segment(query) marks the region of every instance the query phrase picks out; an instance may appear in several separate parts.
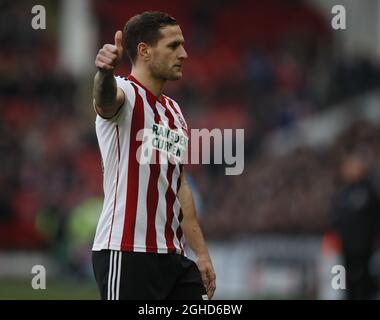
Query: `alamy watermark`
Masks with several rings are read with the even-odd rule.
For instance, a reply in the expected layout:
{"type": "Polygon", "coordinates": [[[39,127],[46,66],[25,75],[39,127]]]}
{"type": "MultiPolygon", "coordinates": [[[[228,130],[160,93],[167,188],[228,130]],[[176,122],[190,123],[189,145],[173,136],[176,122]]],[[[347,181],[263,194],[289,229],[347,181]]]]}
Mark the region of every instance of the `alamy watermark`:
{"type": "Polygon", "coordinates": [[[334,30],[340,30],[338,29],[345,30],[346,28],[346,10],[344,6],[342,5],[334,5],[331,10],[331,13],[334,15],[331,22],[331,25],[334,30]]]}
{"type": "Polygon", "coordinates": [[[159,124],[153,124],[151,129],[142,129],[138,131],[136,139],[140,144],[136,151],[136,159],[139,164],[164,164],[171,163],[175,164],[179,163],[186,164],[226,164],[225,175],[241,175],[244,169],[244,129],[214,129],[210,130],[206,129],[191,129],[187,134],[181,129],[171,129],[166,126],[159,124]]]}
{"type": "Polygon", "coordinates": [[[35,290],[45,290],[46,288],[46,268],[42,265],[35,265],[32,267],[31,274],[35,274],[32,279],[31,284],[32,288],[35,290]]]}
{"type": "Polygon", "coordinates": [[[334,265],[331,270],[331,272],[334,276],[332,278],[331,283],[331,287],[335,290],[345,290],[346,288],[346,271],[344,266],[340,265],[334,265]]]}
{"type": "MultiPolygon", "coordinates": [[[[331,25],[333,29],[337,30],[341,29],[342,30],[346,30],[346,8],[342,5],[333,5],[331,11],[331,13],[334,15],[331,21],[331,25]]],[[[31,13],[35,15],[32,19],[31,24],[32,28],[36,30],[46,29],[46,8],[42,5],[34,5],[31,10],[31,13]]]]}
{"type": "Polygon", "coordinates": [[[34,16],[33,17],[31,23],[32,28],[36,30],[40,30],[41,29],[45,30],[46,28],[46,10],[44,6],[42,5],[34,5],[31,10],[31,13],[36,15],[34,16]]]}

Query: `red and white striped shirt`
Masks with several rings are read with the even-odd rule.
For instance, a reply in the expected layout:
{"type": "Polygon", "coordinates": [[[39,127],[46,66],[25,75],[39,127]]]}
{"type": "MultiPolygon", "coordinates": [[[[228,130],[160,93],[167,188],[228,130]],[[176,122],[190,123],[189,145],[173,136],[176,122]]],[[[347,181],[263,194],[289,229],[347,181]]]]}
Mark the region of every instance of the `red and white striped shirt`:
{"type": "Polygon", "coordinates": [[[184,255],[184,238],[180,223],[183,216],[177,194],[180,187],[180,177],[182,166],[180,161],[174,162],[140,164],[138,151],[144,142],[136,134],[142,129],[155,137],[153,145],[157,147],[153,152],[153,157],[162,156],[162,151],[158,151],[162,145],[168,146],[167,142],[169,137],[175,137],[169,145],[174,155],[182,148],[177,148],[173,145],[186,140],[182,147],[187,145],[187,126],[177,102],[164,95],[161,101],[133,77],[129,76],[127,80],[120,77],[116,77],[117,86],[123,90],[125,95],[125,101],[118,113],[112,119],[105,119],[98,115],[95,122],[97,135],[103,166],[103,177],[104,199],[103,208],[97,226],[93,247],[94,251],[105,249],[140,252],[165,253],[175,252],[184,255]]]}

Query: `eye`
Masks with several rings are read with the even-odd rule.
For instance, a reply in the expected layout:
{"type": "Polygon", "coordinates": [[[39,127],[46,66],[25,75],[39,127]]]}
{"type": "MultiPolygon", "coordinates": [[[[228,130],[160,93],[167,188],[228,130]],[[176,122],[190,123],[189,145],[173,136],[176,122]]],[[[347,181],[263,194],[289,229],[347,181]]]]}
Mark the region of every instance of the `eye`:
{"type": "Polygon", "coordinates": [[[179,47],[180,43],[176,42],[172,43],[167,46],[172,49],[173,50],[174,50],[179,47]]]}

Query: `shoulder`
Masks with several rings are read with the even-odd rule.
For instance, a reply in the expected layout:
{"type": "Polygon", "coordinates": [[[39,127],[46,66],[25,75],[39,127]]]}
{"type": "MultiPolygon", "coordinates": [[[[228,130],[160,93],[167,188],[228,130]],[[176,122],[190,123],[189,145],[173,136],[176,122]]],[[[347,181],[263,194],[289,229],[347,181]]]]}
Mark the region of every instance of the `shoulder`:
{"type": "Polygon", "coordinates": [[[164,94],[163,95],[167,101],[171,104],[176,104],[174,105],[179,107],[179,104],[172,98],[164,94]]]}
{"type": "Polygon", "coordinates": [[[132,108],[133,107],[135,99],[135,90],[130,81],[124,77],[122,76],[115,76],[116,83],[118,88],[119,88],[124,92],[125,98],[125,103],[129,104],[132,108]]]}
{"type": "Polygon", "coordinates": [[[134,107],[135,101],[135,91],[132,85],[129,80],[121,76],[114,76],[118,90],[122,91],[124,95],[124,100],[123,102],[114,116],[110,118],[105,118],[100,115],[96,110],[95,105],[95,99],[93,103],[95,111],[97,114],[96,122],[103,123],[108,123],[119,122],[123,120],[123,119],[127,119],[131,117],[131,113],[134,107]]]}
{"type": "Polygon", "coordinates": [[[121,88],[127,95],[129,92],[133,92],[134,93],[133,87],[130,81],[124,77],[122,76],[115,76],[115,79],[118,87],[121,88]]]}
{"type": "Polygon", "coordinates": [[[182,115],[182,112],[180,107],[178,103],[173,99],[165,95],[163,95],[168,102],[170,107],[171,107],[176,114],[178,114],[182,115]]]}
{"type": "Polygon", "coordinates": [[[170,107],[174,113],[182,127],[187,130],[188,127],[182,112],[180,107],[178,103],[173,99],[165,95],[164,96],[166,100],[167,100],[170,107]]]}

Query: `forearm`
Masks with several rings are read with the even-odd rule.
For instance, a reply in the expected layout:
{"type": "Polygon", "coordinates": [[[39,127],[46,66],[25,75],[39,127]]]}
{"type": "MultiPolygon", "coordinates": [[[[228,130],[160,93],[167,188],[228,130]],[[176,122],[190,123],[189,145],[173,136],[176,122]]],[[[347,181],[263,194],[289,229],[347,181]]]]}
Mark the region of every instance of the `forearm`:
{"type": "Polygon", "coordinates": [[[184,216],[181,227],[184,233],[185,238],[190,247],[197,256],[198,257],[209,255],[206,243],[200,226],[197,218],[196,211],[193,198],[192,193],[188,185],[186,183],[181,186],[180,197],[181,206],[184,216]]]}
{"type": "Polygon", "coordinates": [[[190,247],[197,256],[197,260],[196,262],[201,275],[202,281],[205,287],[209,300],[213,297],[216,287],[216,277],[208,250],[197,218],[194,202],[191,191],[182,172],[181,181],[181,187],[178,194],[183,214],[183,219],[181,225],[186,240],[190,247]]]}
{"type": "Polygon", "coordinates": [[[95,76],[94,80],[93,95],[96,105],[104,111],[110,110],[111,111],[114,109],[117,103],[117,86],[116,81],[112,72],[98,71],[95,76]]]}
{"type": "Polygon", "coordinates": [[[188,219],[183,222],[183,231],[188,244],[193,251],[196,255],[198,257],[210,254],[208,252],[208,250],[201,229],[197,220],[198,219],[188,219]]]}

